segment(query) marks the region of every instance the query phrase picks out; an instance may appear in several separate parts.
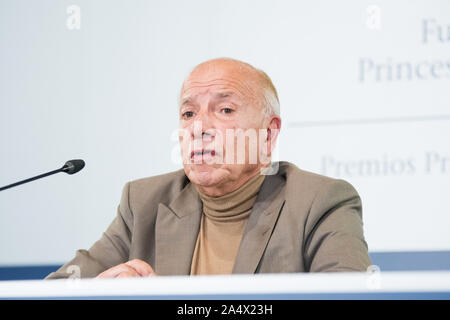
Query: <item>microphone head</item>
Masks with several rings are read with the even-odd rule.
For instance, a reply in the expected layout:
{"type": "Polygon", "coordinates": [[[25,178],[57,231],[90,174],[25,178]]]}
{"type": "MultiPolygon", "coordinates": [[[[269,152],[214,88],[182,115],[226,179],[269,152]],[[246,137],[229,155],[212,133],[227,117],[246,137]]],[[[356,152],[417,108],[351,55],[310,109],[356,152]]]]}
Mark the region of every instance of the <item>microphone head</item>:
{"type": "Polygon", "coordinates": [[[67,173],[68,174],[73,174],[78,172],[84,168],[85,164],[84,160],[78,159],[73,159],[75,160],[70,160],[66,162],[62,169],[62,171],[67,173]]]}

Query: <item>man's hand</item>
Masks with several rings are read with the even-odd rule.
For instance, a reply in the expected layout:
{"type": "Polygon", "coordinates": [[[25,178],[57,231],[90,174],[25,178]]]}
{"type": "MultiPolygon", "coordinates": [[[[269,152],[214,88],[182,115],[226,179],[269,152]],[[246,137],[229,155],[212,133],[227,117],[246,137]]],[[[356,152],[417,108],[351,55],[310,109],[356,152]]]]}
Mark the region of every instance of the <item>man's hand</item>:
{"type": "Polygon", "coordinates": [[[134,277],[144,277],[155,276],[157,275],[154,271],[150,265],[143,261],[138,259],[134,259],[127,262],[110,268],[103,272],[99,274],[96,278],[113,278],[134,277]]]}

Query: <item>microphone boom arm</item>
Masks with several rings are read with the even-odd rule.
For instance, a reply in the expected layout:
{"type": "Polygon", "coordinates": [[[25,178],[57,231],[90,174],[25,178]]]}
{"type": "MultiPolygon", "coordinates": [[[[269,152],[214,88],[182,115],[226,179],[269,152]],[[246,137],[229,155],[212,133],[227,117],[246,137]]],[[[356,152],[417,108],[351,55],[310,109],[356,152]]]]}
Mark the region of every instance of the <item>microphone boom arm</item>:
{"type": "Polygon", "coordinates": [[[73,174],[79,171],[83,168],[85,164],[83,160],[69,160],[71,161],[67,161],[63,167],[59,169],[48,172],[40,175],[23,180],[3,187],[0,187],[0,191],[2,191],[16,186],[36,180],[41,178],[55,174],[61,172],[65,172],[69,174],[73,174]]]}

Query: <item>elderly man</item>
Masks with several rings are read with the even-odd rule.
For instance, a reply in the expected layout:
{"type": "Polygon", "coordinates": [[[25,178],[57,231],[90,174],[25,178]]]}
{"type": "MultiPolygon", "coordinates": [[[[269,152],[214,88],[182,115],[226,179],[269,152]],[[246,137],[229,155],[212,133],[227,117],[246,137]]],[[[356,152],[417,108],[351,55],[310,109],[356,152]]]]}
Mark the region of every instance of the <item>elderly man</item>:
{"type": "Polygon", "coordinates": [[[130,182],[125,185],[117,216],[103,235],[90,249],[77,251],[75,258],[47,277],[49,279],[70,277],[76,265],[82,277],[114,278],[119,277],[139,277],[155,275],[194,275],[217,274],[364,271],[371,264],[363,232],[361,201],[355,189],[349,183],[304,171],[287,162],[272,163],[270,160],[281,125],[277,93],[269,77],[263,72],[244,62],[224,58],[211,60],[197,66],[183,83],[180,98],[180,141],[184,170],[130,182]]]}

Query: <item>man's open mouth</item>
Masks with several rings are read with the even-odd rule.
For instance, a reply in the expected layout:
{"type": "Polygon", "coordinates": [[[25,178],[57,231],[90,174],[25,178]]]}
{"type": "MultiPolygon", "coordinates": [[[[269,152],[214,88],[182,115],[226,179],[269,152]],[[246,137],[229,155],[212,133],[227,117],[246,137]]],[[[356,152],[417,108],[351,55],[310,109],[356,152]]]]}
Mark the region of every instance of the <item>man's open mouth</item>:
{"type": "Polygon", "coordinates": [[[215,156],[215,150],[205,149],[201,149],[203,150],[195,150],[191,152],[191,159],[198,157],[209,156],[215,156]]]}

